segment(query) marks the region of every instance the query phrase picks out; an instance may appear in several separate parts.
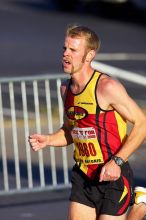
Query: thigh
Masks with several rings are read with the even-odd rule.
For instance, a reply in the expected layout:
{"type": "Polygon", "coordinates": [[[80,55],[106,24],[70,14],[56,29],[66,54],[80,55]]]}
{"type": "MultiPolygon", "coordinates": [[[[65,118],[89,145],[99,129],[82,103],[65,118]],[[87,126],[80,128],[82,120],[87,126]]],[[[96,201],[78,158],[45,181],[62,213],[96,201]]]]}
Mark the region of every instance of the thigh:
{"type": "Polygon", "coordinates": [[[129,214],[127,220],[138,220],[143,219],[146,214],[146,205],[143,203],[139,203],[138,205],[136,204],[135,203],[129,211],[129,214]]]}
{"type": "Polygon", "coordinates": [[[95,208],[90,207],[83,204],[82,204],[75,202],[70,202],[69,212],[69,216],[68,220],[96,220],[96,212],[95,208]]]}
{"type": "Polygon", "coordinates": [[[70,199],[71,202],[75,202],[81,204],[82,204],[89,207],[90,208],[97,208],[98,210],[100,209],[101,201],[101,194],[94,182],[92,181],[83,174],[84,173],[75,167],[72,172],[72,176],[71,181],[72,185],[70,199]],[[96,198],[96,202],[95,200],[96,198]]]}
{"type": "Polygon", "coordinates": [[[124,214],[120,216],[104,215],[100,215],[99,219],[97,220],[126,220],[127,215],[125,214],[124,214]]]}

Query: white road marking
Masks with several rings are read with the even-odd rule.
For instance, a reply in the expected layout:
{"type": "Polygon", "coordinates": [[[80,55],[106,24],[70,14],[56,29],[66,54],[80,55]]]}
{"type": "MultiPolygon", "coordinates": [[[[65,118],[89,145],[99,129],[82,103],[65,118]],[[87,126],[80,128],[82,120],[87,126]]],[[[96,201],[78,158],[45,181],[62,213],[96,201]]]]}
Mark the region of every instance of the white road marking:
{"type": "Polygon", "coordinates": [[[21,213],[20,217],[23,218],[30,218],[34,217],[34,214],[32,213],[21,213]]]}

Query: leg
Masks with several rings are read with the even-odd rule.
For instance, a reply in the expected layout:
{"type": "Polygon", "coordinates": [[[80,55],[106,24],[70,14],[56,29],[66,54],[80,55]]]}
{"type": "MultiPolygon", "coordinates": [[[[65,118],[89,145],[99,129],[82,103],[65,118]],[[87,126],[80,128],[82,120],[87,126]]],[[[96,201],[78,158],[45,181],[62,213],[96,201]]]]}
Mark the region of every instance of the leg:
{"type": "Polygon", "coordinates": [[[67,219],[72,220],[96,220],[96,213],[95,208],[90,207],[80,203],[74,202],[70,202],[69,213],[69,218],[67,219]]]}
{"type": "Polygon", "coordinates": [[[142,187],[136,187],[135,190],[135,203],[131,209],[128,216],[128,220],[142,220],[146,214],[146,188],[142,187]]]}
{"type": "Polygon", "coordinates": [[[97,205],[98,209],[100,208],[101,198],[101,194],[97,188],[97,183],[94,183],[96,182],[90,180],[77,166],[74,166],[73,170],[72,171],[72,178],[71,180],[72,186],[70,198],[69,212],[69,216],[68,219],[71,220],[96,220],[97,216],[96,212],[95,197],[97,201],[98,199],[98,203],[97,205]]]}
{"type": "Polygon", "coordinates": [[[134,220],[132,219],[137,220],[142,220],[146,214],[146,204],[142,203],[138,203],[140,204],[134,204],[129,213],[127,220],[134,220]]]}
{"type": "MultiPolygon", "coordinates": [[[[126,220],[126,214],[124,214],[120,216],[116,216],[104,215],[100,215],[99,220],[126,220]]],[[[135,219],[134,218],[134,220],[135,220],[135,219]]]]}

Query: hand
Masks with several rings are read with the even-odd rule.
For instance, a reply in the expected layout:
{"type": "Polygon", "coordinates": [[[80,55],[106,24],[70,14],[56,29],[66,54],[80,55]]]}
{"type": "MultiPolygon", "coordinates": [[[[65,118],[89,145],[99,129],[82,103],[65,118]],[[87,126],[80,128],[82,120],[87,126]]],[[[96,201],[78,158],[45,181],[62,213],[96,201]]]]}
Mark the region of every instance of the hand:
{"type": "Polygon", "coordinates": [[[102,167],[100,175],[100,179],[99,180],[100,182],[105,181],[115,181],[120,177],[121,173],[121,168],[112,160],[111,160],[108,162],[102,167]]]}
{"type": "Polygon", "coordinates": [[[37,151],[47,146],[48,139],[48,135],[32,134],[34,135],[30,135],[28,139],[28,140],[33,151],[37,151]]]}

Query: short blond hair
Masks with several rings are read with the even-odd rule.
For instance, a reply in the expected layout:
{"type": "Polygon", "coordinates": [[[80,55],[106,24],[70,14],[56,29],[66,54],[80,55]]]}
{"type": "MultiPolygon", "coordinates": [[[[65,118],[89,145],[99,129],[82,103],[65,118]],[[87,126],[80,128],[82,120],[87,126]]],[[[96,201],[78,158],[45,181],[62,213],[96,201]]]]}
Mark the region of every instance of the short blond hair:
{"type": "Polygon", "coordinates": [[[87,50],[95,50],[97,52],[99,50],[100,46],[100,42],[99,38],[95,32],[88,28],[84,26],[71,25],[69,26],[68,27],[66,31],[66,36],[68,36],[74,38],[78,37],[80,38],[84,37],[87,43],[87,50]]]}

